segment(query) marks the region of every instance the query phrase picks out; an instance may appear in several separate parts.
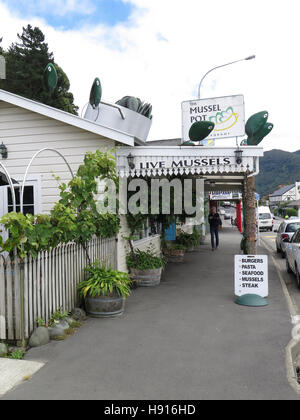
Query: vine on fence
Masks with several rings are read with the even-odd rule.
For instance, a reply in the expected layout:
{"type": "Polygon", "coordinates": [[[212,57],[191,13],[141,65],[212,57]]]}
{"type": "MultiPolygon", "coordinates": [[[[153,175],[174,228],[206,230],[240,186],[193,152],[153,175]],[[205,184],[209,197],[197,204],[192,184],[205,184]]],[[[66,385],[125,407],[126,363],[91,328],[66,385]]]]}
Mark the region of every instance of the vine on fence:
{"type": "Polygon", "coordinates": [[[34,215],[11,212],[0,218],[0,222],[9,232],[9,237],[5,242],[0,235],[0,245],[1,251],[12,252],[16,246],[19,255],[22,259],[28,254],[36,257],[38,252],[53,248],[62,243],[73,241],[82,245],[86,251],[88,261],[90,261],[85,244],[94,235],[104,238],[112,237],[118,233],[120,228],[120,221],[117,215],[107,213],[103,214],[98,211],[95,197],[98,192],[98,182],[107,179],[112,179],[118,187],[118,181],[115,158],[112,152],[103,152],[99,150],[93,153],[89,152],[85,155],[83,164],[79,167],[75,177],[67,184],[63,183],[59,185],[60,193],[60,198],[49,214],[40,214],[34,215]]]}

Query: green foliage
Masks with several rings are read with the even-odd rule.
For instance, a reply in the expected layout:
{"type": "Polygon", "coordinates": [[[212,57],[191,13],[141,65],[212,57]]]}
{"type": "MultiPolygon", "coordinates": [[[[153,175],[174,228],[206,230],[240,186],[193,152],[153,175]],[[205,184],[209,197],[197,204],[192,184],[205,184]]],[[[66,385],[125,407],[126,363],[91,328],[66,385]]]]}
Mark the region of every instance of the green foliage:
{"type": "Polygon", "coordinates": [[[165,249],[176,250],[180,250],[185,251],[186,249],[186,247],[184,245],[176,243],[174,243],[168,244],[170,243],[166,244],[166,245],[165,249]]]}
{"type": "Polygon", "coordinates": [[[146,251],[142,251],[138,249],[135,250],[134,253],[130,253],[126,258],[127,266],[130,268],[134,268],[139,270],[143,270],[163,268],[165,264],[165,262],[164,258],[157,257],[154,253],[149,247],[146,251]]]}
{"type": "Polygon", "coordinates": [[[23,359],[23,357],[25,353],[25,351],[21,349],[17,350],[16,350],[10,353],[7,357],[10,359],[14,359],[19,360],[23,359]]]}
{"type": "Polygon", "coordinates": [[[148,215],[140,213],[136,214],[128,213],[126,215],[126,220],[131,234],[133,234],[143,229],[144,226],[147,221],[148,215]]]}
{"type": "Polygon", "coordinates": [[[148,103],[144,103],[138,98],[130,96],[125,96],[115,103],[119,105],[129,109],[142,115],[150,119],[152,119],[152,114],[151,116],[152,110],[152,105],[148,103]]]}
{"type": "Polygon", "coordinates": [[[298,216],[298,211],[296,209],[292,208],[285,208],[284,211],[284,217],[287,216],[289,217],[294,216],[298,216]]]}
{"type": "Polygon", "coordinates": [[[95,235],[99,237],[108,238],[116,235],[120,228],[120,221],[116,214],[102,214],[97,211],[95,196],[98,192],[98,180],[111,179],[117,183],[117,178],[115,166],[115,159],[111,152],[102,152],[98,150],[94,153],[89,152],[85,155],[84,162],[79,168],[76,175],[67,186],[64,182],[59,186],[60,192],[60,199],[54,206],[49,215],[38,214],[34,216],[11,212],[3,216],[0,221],[10,233],[4,244],[0,236],[0,248],[11,253],[16,246],[19,256],[23,258],[28,254],[36,258],[38,251],[44,251],[55,247],[60,243],[65,243],[73,241],[83,245],[95,235]]]}
{"type": "Polygon", "coordinates": [[[94,218],[94,225],[96,229],[95,233],[97,237],[108,238],[117,235],[120,229],[120,220],[118,216],[113,214],[107,214],[96,214],[94,218]]]}
{"type": "Polygon", "coordinates": [[[75,328],[80,328],[82,325],[83,324],[79,321],[71,321],[69,324],[70,328],[77,329],[75,328]]]}
{"type": "Polygon", "coordinates": [[[0,81],[0,88],[25,97],[77,115],[78,108],[74,103],[73,93],[69,92],[70,87],[70,83],[66,74],[54,61],[53,53],[49,51],[48,45],[45,41],[45,36],[39,28],[28,25],[23,30],[21,35],[18,34],[19,43],[13,43],[7,51],[2,51],[5,57],[7,66],[6,67],[7,79],[0,81]],[[47,90],[44,83],[44,70],[49,62],[55,66],[58,78],[58,83],[51,95],[47,90]]]}
{"type": "Polygon", "coordinates": [[[0,223],[4,225],[5,229],[8,229],[10,233],[8,238],[4,244],[1,237],[0,242],[1,249],[10,253],[16,247],[21,258],[24,258],[28,253],[35,257],[40,250],[47,250],[52,246],[56,246],[54,234],[55,230],[54,226],[52,224],[50,217],[46,215],[39,215],[33,216],[29,214],[25,215],[18,213],[12,212],[5,215],[0,219],[0,223]]]}
{"type": "Polygon", "coordinates": [[[87,266],[85,270],[88,274],[88,278],[80,283],[79,282],[78,289],[81,296],[86,297],[88,293],[88,295],[92,297],[103,296],[111,296],[116,294],[125,298],[127,298],[130,294],[130,287],[131,281],[128,274],[105,266],[105,264],[101,263],[97,260],[97,261],[87,266]]]}
{"type": "Polygon", "coordinates": [[[186,248],[191,248],[199,245],[199,236],[195,230],[192,234],[187,233],[183,231],[180,231],[176,238],[176,243],[182,245],[186,248]]]}
{"type": "Polygon", "coordinates": [[[37,318],[36,321],[37,326],[40,327],[45,327],[46,325],[45,320],[42,318],[37,318]]]}
{"type": "Polygon", "coordinates": [[[58,323],[62,320],[65,320],[69,315],[70,314],[66,311],[63,311],[61,307],[59,307],[51,316],[48,321],[48,325],[51,326],[58,323]]]}

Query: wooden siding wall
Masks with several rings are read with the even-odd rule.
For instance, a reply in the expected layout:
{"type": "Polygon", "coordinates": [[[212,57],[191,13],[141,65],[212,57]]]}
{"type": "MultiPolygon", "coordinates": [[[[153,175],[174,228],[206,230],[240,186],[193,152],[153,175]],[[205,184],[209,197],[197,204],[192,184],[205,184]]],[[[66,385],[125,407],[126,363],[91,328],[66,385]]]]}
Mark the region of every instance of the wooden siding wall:
{"type": "MultiPolygon", "coordinates": [[[[23,179],[26,168],[32,157],[38,150],[48,147],[56,149],[65,156],[73,171],[76,172],[78,166],[82,163],[84,155],[87,151],[94,151],[100,148],[107,149],[112,149],[115,143],[114,141],[69,125],[13,105],[0,101],[0,138],[8,149],[8,159],[2,160],[12,177],[16,179],[23,179]]],[[[69,171],[62,158],[53,152],[46,151],[37,157],[30,170],[29,174],[41,175],[41,211],[47,214],[59,197],[58,182],[53,176],[60,176],[60,182],[68,182],[71,178],[69,171]]]]}

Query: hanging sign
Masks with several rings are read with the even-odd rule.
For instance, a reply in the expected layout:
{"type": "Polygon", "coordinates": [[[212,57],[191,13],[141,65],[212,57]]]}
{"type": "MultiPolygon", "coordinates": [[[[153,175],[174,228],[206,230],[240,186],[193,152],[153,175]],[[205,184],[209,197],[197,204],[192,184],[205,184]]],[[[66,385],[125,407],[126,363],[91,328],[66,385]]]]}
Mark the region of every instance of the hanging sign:
{"type": "Polygon", "coordinates": [[[242,193],[236,192],[212,192],[214,193],[210,193],[210,200],[233,200],[242,199],[242,193]]]}
{"type": "Polygon", "coordinates": [[[268,297],[268,255],[235,255],[235,296],[241,296],[245,294],[255,294],[262,297],[268,297]]]}
{"type": "Polygon", "coordinates": [[[192,124],[198,121],[209,121],[215,124],[214,130],[205,138],[206,140],[227,138],[243,136],[245,135],[245,123],[244,100],[243,95],[234,95],[236,96],[231,96],[215,98],[201,99],[182,102],[182,142],[189,140],[189,131],[192,124]]]}

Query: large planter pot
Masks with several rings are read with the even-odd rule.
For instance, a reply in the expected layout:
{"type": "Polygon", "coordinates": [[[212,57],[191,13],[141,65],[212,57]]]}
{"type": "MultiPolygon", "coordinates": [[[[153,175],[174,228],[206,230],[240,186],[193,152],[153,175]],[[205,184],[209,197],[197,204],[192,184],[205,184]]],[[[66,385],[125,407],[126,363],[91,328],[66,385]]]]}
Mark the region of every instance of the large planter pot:
{"type": "Polygon", "coordinates": [[[146,287],[159,285],[160,283],[162,271],[162,268],[145,270],[140,270],[132,268],[130,270],[132,279],[137,285],[138,286],[146,287]]]}
{"type": "MultiPolygon", "coordinates": [[[[95,110],[89,103],[85,113],[84,118],[101,125],[109,127],[135,137],[141,141],[145,142],[148,136],[152,124],[152,120],[123,106],[117,105],[124,117],[124,119],[120,116],[120,111],[106,103],[101,102],[95,110]]],[[[123,160],[127,165],[127,154],[123,160]]],[[[117,106],[114,103],[113,106],[117,106]]]]}
{"type": "Polygon", "coordinates": [[[124,311],[125,303],[125,299],[120,296],[116,296],[101,296],[95,297],[87,296],[85,299],[86,313],[92,317],[97,317],[101,318],[112,317],[120,316],[124,311]]]}
{"type": "Polygon", "coordinates": [[[185,250],[166,249],[163,252],[166,258],[167,258],[167,262],[183,262],[184,260],[184,258],[185,250]]]}

